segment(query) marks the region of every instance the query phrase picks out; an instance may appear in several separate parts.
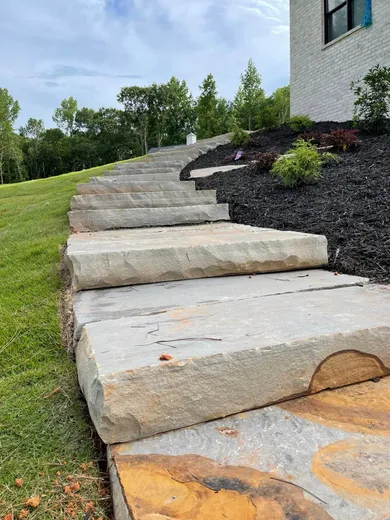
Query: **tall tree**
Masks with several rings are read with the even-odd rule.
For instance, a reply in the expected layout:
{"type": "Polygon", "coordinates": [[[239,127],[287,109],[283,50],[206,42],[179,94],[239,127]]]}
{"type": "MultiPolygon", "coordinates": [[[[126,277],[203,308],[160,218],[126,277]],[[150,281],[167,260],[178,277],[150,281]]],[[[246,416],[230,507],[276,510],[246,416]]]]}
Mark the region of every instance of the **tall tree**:
{"type": "Polygon", "coordinates": [[[235,121],[234,114],[234,110],[233,103],[229,101],[224,98],[218,98],[217,108],[218,134],[224,134],[229,132],[233,129],[235,121]]]}
{"type": "Polygon", "coordinates": [[[69,135],[71,134],[74,128],[75,123],[75,119],[78,108],[76,99],[72,97],[63,100],[60,106],[55,111],[53,116],[53,120],[58,127],[69,135]]]}
{"type": "Polygon", "coordinates": [[[261,87],[261,77],[256,68],[253,61],[250,59],[246,70],[241,76],[241,83],[235,98],[235,109],[237,120],[244,129],[251,130],[261,127],[261,110],[265,99],[265,95],[264,91],[261,87]]]}
{"type": "Polygon", "coordinates": [[[290,116],[290,85],[278,88],[273,94],[274,103],[277,121],[278,126],[285,124],[289,120],[290,116]]]}
{"type": "Polygon", "coordinates": [[[197,134],[200,139],[216,136],[218,132],[218,116],[217,112],[218,102],[216,83],[212,74],[209,74],[200,86],[200,95],[197,104],[197,114],[198,118],[197,125],[197,134]]]}
{"type": "Polygon", "coordinates": [[[10,181],[15,180],[21,180],[22,162],[22,158],[21,141],[14,131],[13,126],[20,112],[20,105],[5,88],[0,88],[0,181],[2,185],[6,180],[10,181]]]}
{"type": "Polygon", "coordinates": [[[40,149],[45,132],[43,120],[39,120],[30,118],[25,126],[20,128],[19,133],[24,139],[23,147],[25,156],[25,164],[28,174],[28,178],[40,178],[43,171],[43,166],[40,160],[40,149]]]}
{"type": "Polygon", "coordinates": [[[169,145],[184,144],[186,141],[186,135],[194,129],[196,120],[195,102],[189,91],[186,81],[181,81],[173,76],[166,85],[167,89],[167,97],[168,101],[167,108],[167,131],[165,144],[169,145]]]}
{"type": "Polygon", "coordinates": [[[133,86],[131,87],[123,87],[118,96],[118,101],[123,104],[129,122],[134,129],[138,137],[141,148],[143,153],[146,154],[149,148],[150,128],[151,127],[150,114],[151,87],[145,87],[133,86]]]}

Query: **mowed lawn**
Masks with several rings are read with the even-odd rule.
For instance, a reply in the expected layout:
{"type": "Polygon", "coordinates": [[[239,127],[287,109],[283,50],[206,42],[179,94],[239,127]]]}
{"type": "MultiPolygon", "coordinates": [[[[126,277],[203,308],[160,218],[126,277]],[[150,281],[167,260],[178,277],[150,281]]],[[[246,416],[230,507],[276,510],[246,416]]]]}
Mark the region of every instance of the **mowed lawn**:
{"type": "Polygon", "coordinates": [[[36,519],[109,518],[110,500],[104,489],[98,467],[99,454],[94,447],[92,430],[87,409],[79,393],[75,366],[61,342],[59,311],[60,296],[63,285],[59,270],[60,249],[65,243],[69,232],[67,213],[77,183],[87,181],[90,176],[101,174],[108,166],[56,177],[0,187],[0,519],[18,519],[21,511],[29,520],[36,519]]]}

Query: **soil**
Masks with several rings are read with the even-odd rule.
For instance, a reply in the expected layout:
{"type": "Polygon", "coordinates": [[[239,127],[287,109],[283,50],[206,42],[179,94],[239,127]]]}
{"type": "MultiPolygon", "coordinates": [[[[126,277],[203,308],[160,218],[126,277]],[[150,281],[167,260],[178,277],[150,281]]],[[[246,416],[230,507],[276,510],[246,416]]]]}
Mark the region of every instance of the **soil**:
{"type": "MultiPolygon", "coordinates": [[[[390,135],[374,136],[360,133],[361,145],[357,150],[340,153],[340,161],[325,166],[320,181],[293,189],[286,188],[267,171],[258,171],[251,163],[247,168],[223,173],[217,173],[210,177],[195,180],[197,189],[216,189],[218,202],[229,203],[231,221],[255,226],[298,231],[325,235],[329,243],[329,270],[367,277],[376,282],[390,282],[390,135]]],[[[241,148],[244,152],[277,150],[282,153],[287,151],[297,136],[286,126],[274,131],[253,133],[249,143],[241,148]]],[[[234,154],[239,148],[228,144],[200,157],[183,170],[182,179],[187,180],[192,169],[223,165],[227,156],[234,154]]],[[[336,128],[350,128],[351,123],[318,123],[312,130],[326,132],[336,128]]]]}

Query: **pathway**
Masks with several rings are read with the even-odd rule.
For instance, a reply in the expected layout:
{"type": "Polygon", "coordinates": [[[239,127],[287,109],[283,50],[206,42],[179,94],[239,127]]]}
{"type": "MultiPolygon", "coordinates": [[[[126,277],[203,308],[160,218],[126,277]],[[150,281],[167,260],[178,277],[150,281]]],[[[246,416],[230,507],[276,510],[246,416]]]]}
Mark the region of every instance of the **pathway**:
{"type": "MultiPolygon", "coordinates": [[[[329,404],[315,420],[324,397],[309,396],[278,407],[270,404],[388,375],[390,363],[390,292],[388,287],[367,285],[366,279],[339,275],[318,269],[327,263],[326,237],[230,224],[227,205],[217,203],[214,191],[196,191],[193,181],[179,182],[180,170],[200,155],[227,141],[226,135],[191,145],[154,153],[141,162],[118,165],[116,169],[79,187],[68,214],[74,234],[68,239],[67,260],[75,292],[75,336],[78,376],[95,428],[108,446],[116,519],[166,520],[171,519],[296,519],[374,520],[390,510],[390,478],[384,469],[388,459],[378,460],[375,476],[369,464],[361,476],[359,463],[369,457],[376,460],[388,441],[381,437],[381,418],[370,382],[353,388],[323,393],[336,411],[329,412],[329,404]],[[343,403],[357,404],[359,389],[363,407],[369,408],[370,423],[341,421],[343,403]],[[328,423],[321,422],[328,412],[328,423]]],[[[390,400],[390,386],[387,379],[380,383],[384,398],[390,400]]]]}

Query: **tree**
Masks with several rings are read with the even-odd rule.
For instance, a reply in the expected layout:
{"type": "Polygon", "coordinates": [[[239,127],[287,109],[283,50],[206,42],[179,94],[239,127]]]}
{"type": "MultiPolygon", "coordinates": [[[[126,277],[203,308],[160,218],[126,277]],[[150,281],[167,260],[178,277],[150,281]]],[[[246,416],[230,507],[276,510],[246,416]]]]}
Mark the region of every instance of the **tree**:
{"type": "Polygon", "coordinates": [[[43,121],[31,118],[30,117],[25,127],[20,128],[19,132],[23,139],[23,148],[25,157],[24,159],[29,178],[39,178],[43,170],[39,159],[40,149],[45,131],[43,121]]]}
{"type": "Polygon", "coordinates": [[[256,68],[252,60],[250,59],[246,70],[241,76],[241,83],[235,98],[235,107],[236,117],[239,123],[244,129],[251,130],[261,127],[261,110],[264,103],[265,97],[264,91],[261,87],[261,77],[256,68]]]}
{"type": "Polygon", "coordinates": [[[217,104],[217,115],[218,129],[217,134],[224,134],[232,131],[236,124],[234,114],[234,108],[232,102],[228,101],[224,98],[219,98],[217,104]]]}
{"type": "Polygon", "coordinates": [[[53,116],[53,120],[58,127],[64,131],[69,135],[71,134],[74,128],[75,122],[75,118],[78,108],[76,99],[72,97],[63,100],[60,107],[56,109],[53,116]]]}
{"type": "Polygon", "coordinates": [[[143,153],[146,154],[149,148],[150,126],[151,126],[150,117],[150,109],[151,87],[145,87],[133,86],[131,87],[123,87],[118,96],[118,101],[123,104],[129,122],[138,137],[141,148],[143,153]]]}
{"type": "Polygon", "coordinates": [[[21,142],[18,136],[14,132],[13,126],[20,112],[20,104],[9,94],[8,90],[4,88],[0,88],[0,181],[3,185],[7,174],[8,181],[17,180],[21,180],[22,162],[22,157],[21,142]]]}
{"type": "Polygon", "coordinates": [[[212,137],[218,134],[218,118],[217,111],[218,103],[216,83],[212,74],[209,74],[200,86],[200,95],[197,104],[197,115],[198,119],[197,124],[197,136],[201,139],[212,137]]]}
{"type": "Polygon", "coordinates": [[[171,145],[182,144],[186,142],[186,135],[194,129],[196,120],[195,101],[190,93],[186,82],[179,80],[173,76],[167,84],[167,104],[166,139],[164,144],[171,145]]]}
{"type": "Polygon", "coordinates": [[[278,126],[287,123],[290,117],[290,85],[278,88],[272,95],[274,101],[274,105],[277,122],[278,126]]]}

